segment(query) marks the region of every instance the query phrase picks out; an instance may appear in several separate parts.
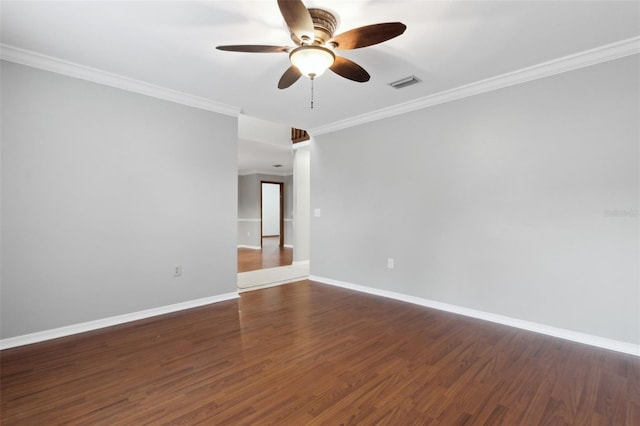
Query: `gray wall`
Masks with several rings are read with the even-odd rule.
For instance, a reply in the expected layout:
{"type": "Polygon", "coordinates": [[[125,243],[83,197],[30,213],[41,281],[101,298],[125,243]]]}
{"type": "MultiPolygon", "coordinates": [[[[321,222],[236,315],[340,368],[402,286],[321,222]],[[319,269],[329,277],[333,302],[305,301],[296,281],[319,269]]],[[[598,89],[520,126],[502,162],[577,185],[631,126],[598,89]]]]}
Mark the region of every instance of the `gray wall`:
{"type": "Polygon", "coordinates": [[[5,338],[236,291],[237,119],[3,61],[1,71],[2,117],[2,266],[1,337],[5,338]],[[172,278],[173,265],[180,263],[183,268],[183,277],[172,278]]]}
{"type": "Polygon", "coordinates": [[[283,182],[284,200],[284,222],[285,245],[291,245],[293,240],[292,214],[293,204],[293,177],[261,174],[246,175],[238,176],[238,201],[237,244],[241,246],[260,247],[260,220],[261,216],[260,207],[260,181],[283,182]]]}
{"type": "Polygon", "coordinates": [[[639,229],[639,56],[629,57],[316,137],[312,149],[311,208],[321,208],[322,216],[311,221],[311,275],[387,290],[636,344],[640,342],[639,229]],[[395,269],[386,269],[387,257],[395,258],[395,269]]]}
{"type": "Polygon", "coordinates": [[[294,156],[294,194],[293,199],[294,219],[294,242],[293,263],[302,262],[308,262],[310,259],[310,251],[309,247],[310,243],[310,150],[308,146],[295,149],[294,156]]]}

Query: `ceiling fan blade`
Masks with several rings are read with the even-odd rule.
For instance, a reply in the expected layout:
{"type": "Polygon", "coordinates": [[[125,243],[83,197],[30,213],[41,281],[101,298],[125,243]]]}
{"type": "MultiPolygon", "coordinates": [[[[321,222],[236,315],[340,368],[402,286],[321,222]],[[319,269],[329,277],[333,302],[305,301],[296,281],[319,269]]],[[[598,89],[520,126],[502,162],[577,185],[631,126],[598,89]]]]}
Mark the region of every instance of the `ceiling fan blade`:
{"type": "Polygon", "coordinates": [[[328,69],[330,69],[337,74],[345,78],[358,82],[365,82],[369,81],[370,77],[367,71],[360,66],[354,62],[350,60],[343,57],[336,56],[333,65],[328,69]]]}
{"type": "Polygon", "coordinates": [[[294,84],[302,75],[298,68],[292,65],[284,72],[284,73],[278,83],[278,88],[283,89],[287,88],[294,84]]]}
{"type": "Polygon", "coordinates": [[[300,40],[310,43],[314,40],[314,27],[311,15],[301,0],[278,0],[278,5],[285,21],[294,35],[300,40]]]}
{"type": "Polygon", "coordinates": [[[287,46],[279,46],[257,45],[228,45],[224,46],[217,46],[216,49],[224,51],[244,52],[253,53],[267,53],[288,52],[291,48],[287,46]]]}
{"type": "Polygon", "coordinates": [[[336,49],[344,50],[360,48],[381,43],[403,34],[406,29],[406,25],[399,22],[392,22],[390,23],[382,23],[365,26],[353,29],[340,34],[332,38],[328,43],[332,43],[336,45],[336,49]]]}

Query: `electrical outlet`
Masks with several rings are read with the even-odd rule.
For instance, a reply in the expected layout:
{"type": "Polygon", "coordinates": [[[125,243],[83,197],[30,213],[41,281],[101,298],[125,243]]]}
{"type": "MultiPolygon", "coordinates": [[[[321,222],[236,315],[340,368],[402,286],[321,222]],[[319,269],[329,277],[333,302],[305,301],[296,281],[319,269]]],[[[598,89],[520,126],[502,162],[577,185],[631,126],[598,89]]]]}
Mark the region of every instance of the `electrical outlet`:
{"type": "Polygon", "coordinates": [[[176,277],[180,277],[182,274],[182,268],[181,264],[175,264],[173,268],[173,276],[176,277]]]}
{"type": "Polygon", "coordinates": [[[247,235],[249,237],[250,237],[250,233],[248,230],[247,235]]]}
{"type": "Polygon", "coordinates": [[[393,269],[394,267],[394,259],[392,258],[388,258],[387,261],[387,268],[389,269],[393,269]]]}

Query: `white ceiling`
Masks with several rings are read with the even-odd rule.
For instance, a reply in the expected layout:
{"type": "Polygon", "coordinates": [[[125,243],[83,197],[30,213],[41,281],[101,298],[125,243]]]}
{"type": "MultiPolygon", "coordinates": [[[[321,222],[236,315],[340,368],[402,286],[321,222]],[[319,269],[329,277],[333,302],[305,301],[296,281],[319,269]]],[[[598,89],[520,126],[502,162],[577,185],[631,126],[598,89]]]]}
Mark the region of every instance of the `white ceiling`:
{"type": "Polygon", "coordinates": [[[238,160],[238,167],[240,175],[259,173],[263,174],[288,175],[293,175],[293,153],[291,147],[285,148],[263,143],[255,140],[239,139],[238,144],[239,155],[238,160]],[[274,167],[279,164],[282,167],[274,167]]]}
{"type": "Polygon", "coordinates": [[[238,118],[238,171],[240,175],[259,173],[264,174],[293,175],[293,152],[290,127],[253,117],[240,114],[238,118]]]}
{"type": "Polygon", "coordinates": [[[399,37],[379,45],[339,53],[363,66],[372,76],[368,83],[356,83],[342,78],[329,71],[315,81],[315,109],[309,109],[310,83],[305,77],[286,90],[276,89],[277,81],[290,64],[285,53],[254,54],[216,51],[215,45],[240,44],[292,45],[275,0],[189,1],[71,1],[1,1],[1,37],[2,43],[241,108],[244,114],[289,126],[311,129],[575,53],[638,36],[640,32],[640,3],[636,1],[585,1],[567,0],[545,1],[446,1],[306,0],[307,7],[323,7],[337,12],[339,19],[338,33],[357,27],[379,22],[400,21],[407,25],[407,31],[399,37]],[[413,74],[424,82],[396,91],[387,83],[413,74]]]}

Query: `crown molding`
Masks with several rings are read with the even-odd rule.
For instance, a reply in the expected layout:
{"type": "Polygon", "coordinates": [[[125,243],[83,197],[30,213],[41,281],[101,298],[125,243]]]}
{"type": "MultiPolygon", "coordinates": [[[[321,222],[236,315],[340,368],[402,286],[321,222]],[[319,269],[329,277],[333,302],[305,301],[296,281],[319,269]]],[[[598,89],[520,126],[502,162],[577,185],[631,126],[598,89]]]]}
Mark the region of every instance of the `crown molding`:
{"type": "Polygon", "coordinates": [[[390,107],[363,114],[310,129],[309,134],[316,136],[402,114],[460,99],[496,90],[539,79],[597,64],[640,53],[640,37],[634,37],[629,39],[559,58],[455,88],[416,99],[390,107]]]}
{"type": "Polygon", "coordinates": [[[307,147],[309,147],[311,144],[311,139],[308,140],[303,142],[298,142],[293,144],[293,149],[294,151],[300,149],[307,147]]]}
{"type": "Polygon", "coordinates": [[[123,76],[52,57],[6,44],[0,44],[0,58],[4,60],[53,72],[80,79],[121,89],[196,108],[226,115],[237,117],[241,111],[240,107],[225,104],[201,97],[144,82],[123,76]]]}

